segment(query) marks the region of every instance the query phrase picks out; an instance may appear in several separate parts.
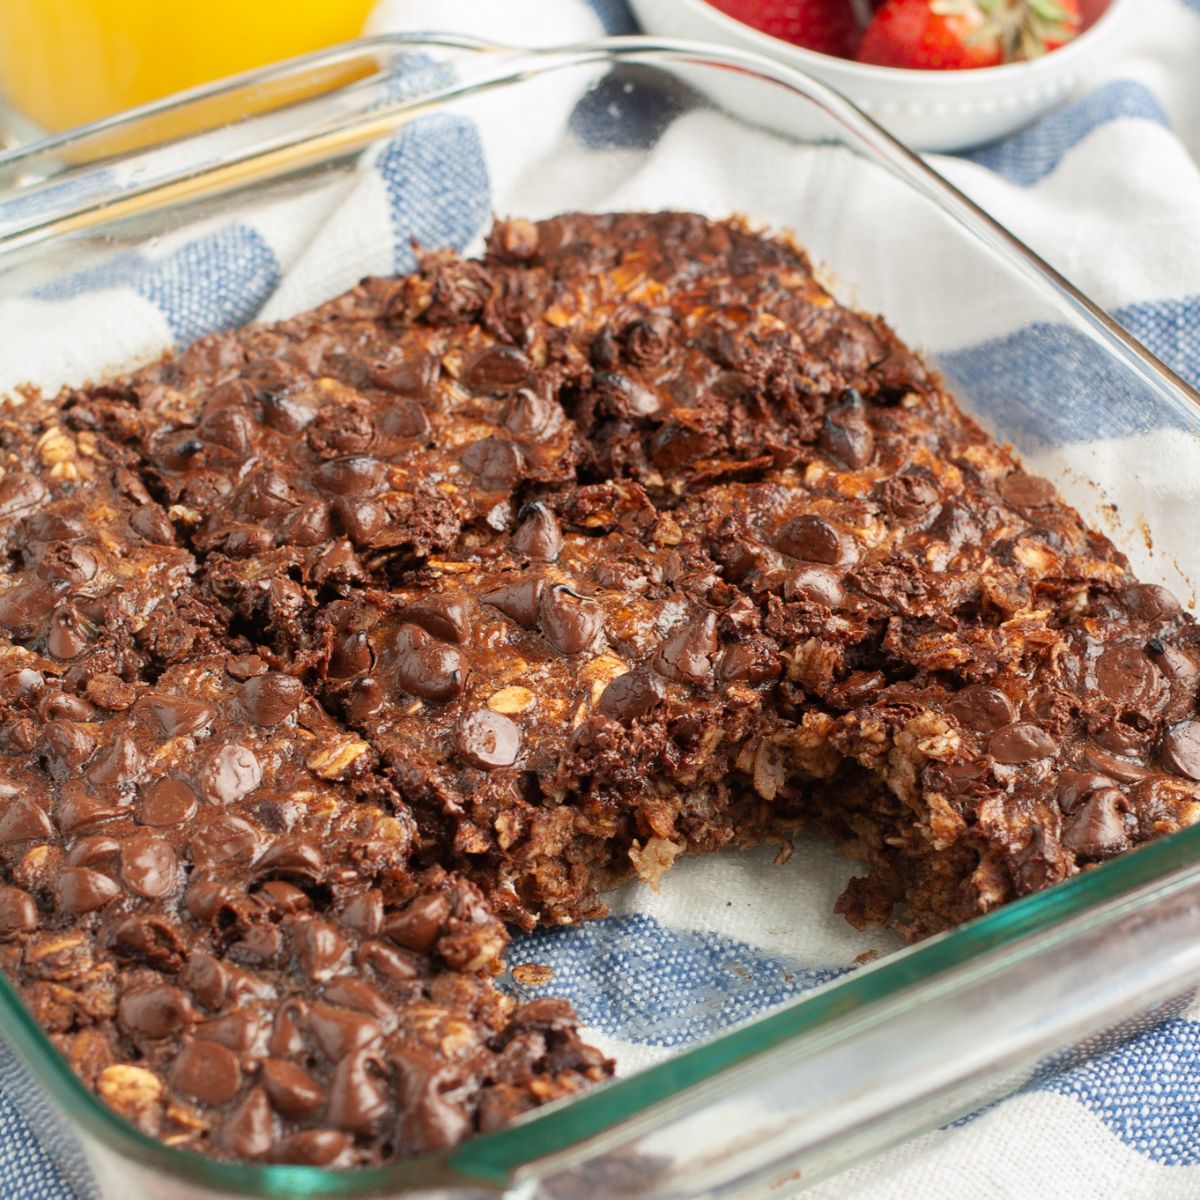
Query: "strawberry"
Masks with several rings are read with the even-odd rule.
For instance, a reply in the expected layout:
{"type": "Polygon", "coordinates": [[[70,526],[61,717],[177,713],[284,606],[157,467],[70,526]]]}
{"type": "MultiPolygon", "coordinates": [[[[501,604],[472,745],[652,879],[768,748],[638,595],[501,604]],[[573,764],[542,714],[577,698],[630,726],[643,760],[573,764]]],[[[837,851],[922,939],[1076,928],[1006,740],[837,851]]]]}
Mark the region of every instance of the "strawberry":
{"type": "Polygon", "coordinates": [[[884,66],[924,69],[960,69],[984,67],[1037,56],[1060,47],[1077,33],[1080,25],[1079,0],[884,0],[865,30],[856,55],[859,61],[884,66]]]}
{"type": "Polygon", "coordinates": [[[851,0],[708,0],[714,7],[728,15],[762,32],[805,48],[841,57],[853,57],[860,33],[851,0]]]}

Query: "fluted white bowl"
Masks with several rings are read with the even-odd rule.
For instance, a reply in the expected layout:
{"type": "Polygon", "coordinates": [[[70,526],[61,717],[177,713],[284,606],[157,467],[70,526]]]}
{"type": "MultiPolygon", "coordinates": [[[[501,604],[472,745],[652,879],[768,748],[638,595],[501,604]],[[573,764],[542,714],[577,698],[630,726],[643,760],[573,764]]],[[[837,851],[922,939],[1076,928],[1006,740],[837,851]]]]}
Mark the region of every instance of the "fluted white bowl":
{"type": "Polygon", "coordinates": [[[802,48],[761,32],[730,17],[703,0],[629,0],[645,33],[667,37],[696,39],[739,46],[773,56],[835,88],[913,149],[946,152],[972,147],[1009,134],[1042,115],[1076,90],[1092,72],[1099,57],[1107,52],[1136,7],[1137,0],[1084,0],[1085,30],[1064,47],[1033,60],[980,69],[948,71],[905,70],[858,63],[802,48]]]}

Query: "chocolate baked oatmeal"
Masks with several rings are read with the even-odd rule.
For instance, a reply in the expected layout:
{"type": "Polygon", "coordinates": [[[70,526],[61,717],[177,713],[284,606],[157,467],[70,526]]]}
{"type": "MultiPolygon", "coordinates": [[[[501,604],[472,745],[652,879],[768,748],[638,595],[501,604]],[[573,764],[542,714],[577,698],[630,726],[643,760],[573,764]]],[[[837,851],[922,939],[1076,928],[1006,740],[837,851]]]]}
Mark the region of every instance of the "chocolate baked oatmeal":
{"type": "Polygon", "coordinates": [[[507,930],[601,916],[604,890],[635,875],[656,885],[679,855],[788,840],[803,825],[821,828],[866,869],[837,903],[855,925],[887,922],[916,940],[1198,819],[1200,628],[1166,591],[1134,580],[1122,555],[964,414],[883,321],[841,307],[817,282],[801,250],[738,224],[667,212],[500,223],[478,262],[435,251],[407,278],[370,279],[319,309],[276,325],[213,335],[132,375],[0,412],[0,964],[76,1071],[112,1107],[164,1142],[228,1158],[343,1166],[381,1162],[448,1146],[609,1076],[613,1064],[583,1041],[569,1005],[549,999],[520,1005],[497,987],[507,930]]]}

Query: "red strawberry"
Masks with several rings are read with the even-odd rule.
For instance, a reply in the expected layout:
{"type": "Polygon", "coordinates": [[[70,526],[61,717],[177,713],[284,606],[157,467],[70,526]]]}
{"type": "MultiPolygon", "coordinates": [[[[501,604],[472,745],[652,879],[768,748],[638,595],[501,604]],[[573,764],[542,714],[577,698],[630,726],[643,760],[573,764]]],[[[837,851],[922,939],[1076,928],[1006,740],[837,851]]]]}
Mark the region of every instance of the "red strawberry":
{"type": "Polygon", "coordinates": [[[864,32],[857,54],[859,61],[893,67],[925,69],[959,69],[991,66],[1019,59],[1032,58],[1061,46],[1077,34],[1080,23],[1078,0],[885,0],[864,32]]]}
{"type": "Polygon", "coordinates": [[[708,0],[714,7],[734,18],[762,32],[808,49],[842,57],[853,57],[860,31],[850,0],[708,0]]]}

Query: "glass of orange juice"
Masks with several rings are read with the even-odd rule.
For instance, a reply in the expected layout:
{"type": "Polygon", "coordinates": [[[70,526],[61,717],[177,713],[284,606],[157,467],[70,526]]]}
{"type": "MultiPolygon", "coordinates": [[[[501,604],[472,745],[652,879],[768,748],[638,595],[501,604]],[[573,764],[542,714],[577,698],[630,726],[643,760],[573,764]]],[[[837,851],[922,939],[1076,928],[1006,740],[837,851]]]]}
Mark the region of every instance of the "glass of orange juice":
{"type": "Polygon", "coordinates": [[[176,0],[174,4],[156,0],[0,0],[0,91],[21,115],[46,131],[57,132],[213,79],[358,36],[374,0],[176,0]]]}

